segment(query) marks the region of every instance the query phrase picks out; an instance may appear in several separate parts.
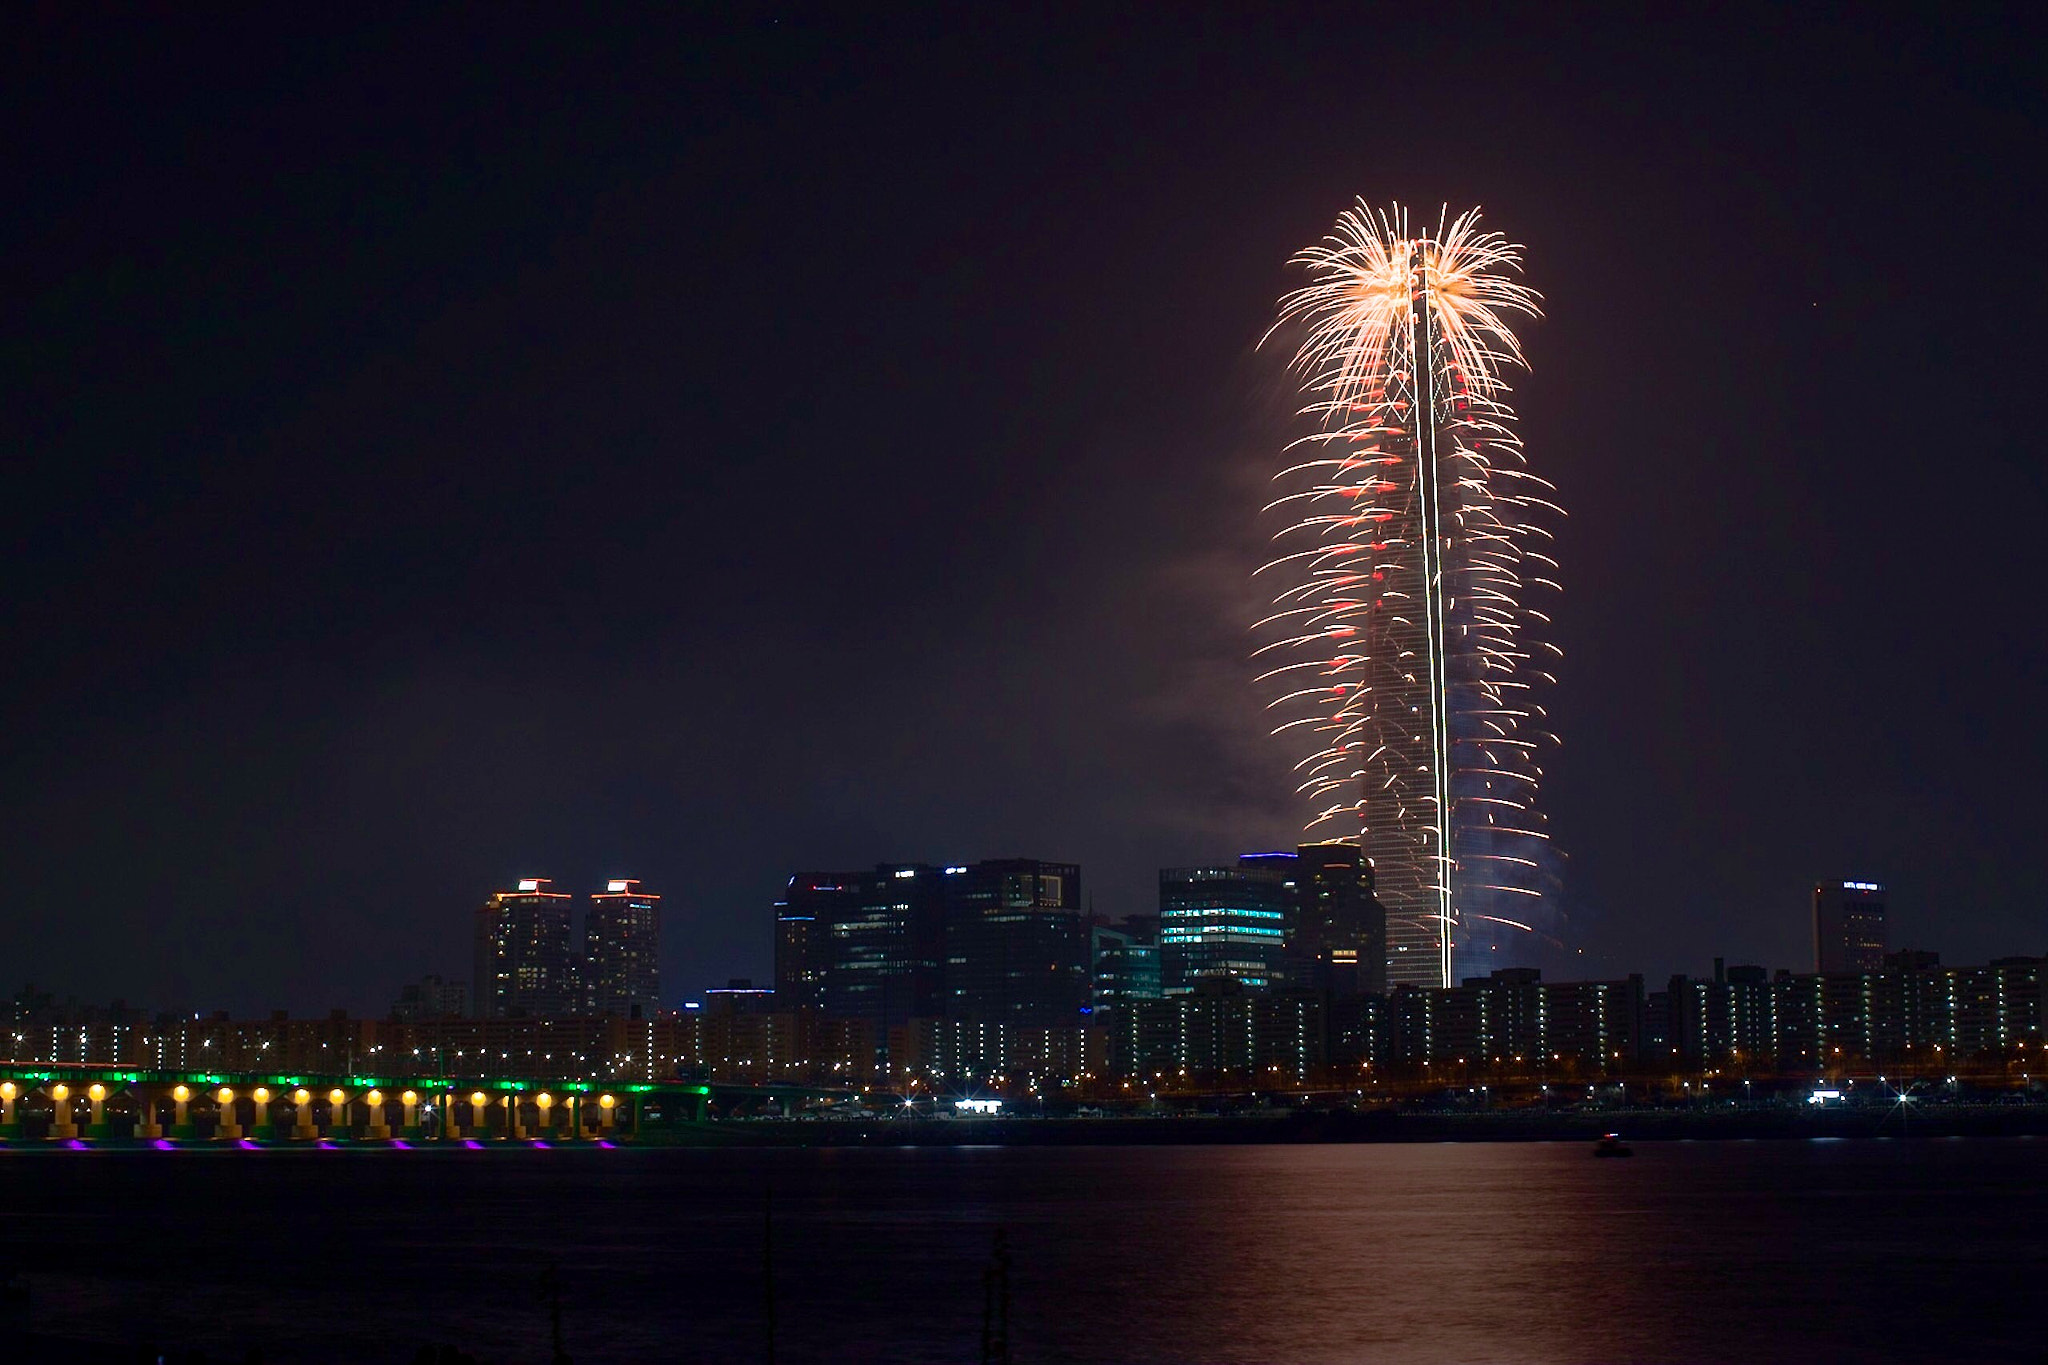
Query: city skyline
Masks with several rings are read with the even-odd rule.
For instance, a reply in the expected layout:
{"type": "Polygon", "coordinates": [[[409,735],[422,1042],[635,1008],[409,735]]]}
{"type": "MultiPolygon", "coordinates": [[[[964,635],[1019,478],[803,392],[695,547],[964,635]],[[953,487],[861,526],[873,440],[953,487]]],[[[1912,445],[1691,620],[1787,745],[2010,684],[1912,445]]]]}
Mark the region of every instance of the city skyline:
{"type": "MultiPolygon", "coordinates": [[[[470,911],[472,970],[466,979],[428,962],[377,997],[391,1003],[348,1011],[367,1019],[654,1018],[727,994],[762,995],[773,1007],[899,1024],[914,1017],[964,1017],[975,1021],[1048,1024],[1070,1014],[1074,1001],[1130,993],[1123,955],[1141,956],[1152,988],[1133,997],[1186,994],[1210,979],[1229,979],[1248,991],[1386,995],[1400,985],[1444,987],[1523,968],[1511,960],[1475,960],[1450,983],[1394,981],[1394,952],[1372,870],[1354,843],[1332,842],[1240,854],[1233,862],[1159,869],[1156,900],[1148,910],[1109,915],[1083,903],[1078,864],[1004,857],[966,863],[884,862],[859,871],[792,873],[766,919],[767,964],[739,975],[662,987],[659,971],[663,895],[642,890],[639,879],[608,878],[582,910],[548,878],[520,877],[470,911]],[[1055,964],[1026,984],[1001,963],[1055,964]],[[1073,981],[1059,986],[1062,959],[1073,981]]],[[[1799,913],[1809,938],[1801,958],[1784,962],[1717,943],[1713,971],[1732,960],[1747,972],[1844,975],[1889,970],[1893,960],[1938,963],[1940,943],[1893,933],[1885,886],[1850,878],[1814,884],[1799,913]]],[[[193,1002],[82,998],[59,982],[29,980],[19,994],[88,1011],[178,1016],[193,1002]]],[[[304,1015],[331,1007],[332,992],[317,1002],[269,1000],[261,1013],[304,1015]]],[[[1598,973],[1582,958],[1562,959],[1552,981],[1575,981],[1598,973]]],[[[2032,944],[2007,945],[1986,960],[2030,958],[2032,944]]],[[[1701,964],[1684,962],[1673,976],[1690,976],[1701,964]]],[[[1610,976],[1646,976],[1637,967],[1610,976]]]]}
{"type": "Polygon", "coordinates": [[[10,193],[1,223],[0,1182],[24,1232],[0,1285],[18,1343],[50,1360],[547,1361],[1694,1361],[2030,1359],[2048,1123],[2048,636],[2031,590],[2048,579],[2048,479],[2025,400],[2048,269],[2025,235],[2038,214],[2048,7],[1996,0],[1866,6],[1542,4],[815,5],[741,2],[639,7],[25,7],[0,50],[10,193]]]}
{"type": "Polygon", "coordinates": [[[581,892],[624,873],[667,895],[666,981],[764,975],[760,911],[793,866],[1031,852],[1080,864],[1105,915],[1149,909],[1159,872],[1296,844],[1303,815],[1249,658],[1267,479],[1299,405],[1279,347],[1258,348],[1293,253],[1353,202],[1476,205],[1526,249],[1546,315],[1517,329],[1535,375],[1514,396],[1537,470],[1568,493],[1553,641],[1566,653],[1542,801],[1561,860],[1558,936],[1595,969],[1664,974],[1723,950],[1794,966],[1812,951],[1803,903],[1816,879],[1883,882],[1896,936],[1971,961],[2039,940],[2043,637],[2001,592],[1959,592],[1929,565],[1966,565],[1988,585],[2041,582],[2048,546],[1965,516],[1897,520],[1929,457],[1899,423],[1900,394],[1988,393],[1945,417],[1942,441],[2020,527],[2044,510],[2029,436],[1983,367],[2036,350],[2026,309],[1932,269],[1898,205],[1937,202],[1959,223],[2028,222],[2032,149],[2032,22],[2012,14],[1779,14],[1753,26],[1648,14],[1496,13],[1479,26],[1403,12],[1350,28],[1286,6],[1177,24],[1003,14],[949,29],[906,16],[670,14],[633,33],[364,14],[312,28],[39,19],[6,82],[25,133],[6,267],[20,345],[10,352],[6,745],[0,756],[1,961],[69,993],[249,1008],[314,999],[366,1009],[426,969],[461,972],[478,890],[542,871],[581,892]],[[1452,58],[1490,73],[1443,100],[1436,73],[1452,58]]]}

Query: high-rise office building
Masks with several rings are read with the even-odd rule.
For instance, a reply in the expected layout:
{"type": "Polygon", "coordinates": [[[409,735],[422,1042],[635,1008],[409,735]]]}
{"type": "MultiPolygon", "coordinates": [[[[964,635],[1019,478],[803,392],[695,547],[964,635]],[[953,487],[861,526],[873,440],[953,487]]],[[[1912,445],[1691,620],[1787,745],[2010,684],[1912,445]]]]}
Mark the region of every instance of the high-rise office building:
{"type": "Polygon", "coordinates": [[[572,897],[548,890],[549,879],[520,879],[515,890],[496,893],[476,912],[474,934],[474,1005],[480,1018],[558,1017],[581,1012],[571,940],[572,897]]]}
{"type": "Polygon", "coordinates": [[[1188,993],[1200,979],[1233,978],[1252,990],[1265,990],[1284,983],[1293,898],[1285,863],[1251,858],[1236,866],[1163,869],[1160,875],[1160,943],[1163,989],[1167,995],[1188,993]]]}
{"type": "Polygon", "coordinates": [[[1525,467],[1503,372],[1522,361],[1511,320],[1535,312],[1536,295],[1514,279],[1520,250],[1478,224],[1478,212],[1416,225],[1398,208],[1346,211],[1329,238],[1297,256],[1310,278],[1283,302],[1281,321],[1301,325],[1297,358],[1314,431],[1288,447],[1276,508],[1290,513],[1270,564],[1275,606],[1260,627],[1285,734],[1303,737],[1303,788],[1318,815],[1312,825],[1357,841],[1377,871],[1395,984],[1451,985],[1455,950],[1482,960],[1491,943],[1542,912],[1544,819],[1535,801],[1546,729],[1539,691],[1551,685],[1547,616],[1531,598],[1557,588],[1546,518],[1555,515],[1550,486],[1525,467]]]}
{"type": "Polygon", "coordinates": [[[817,1009],[830,1016],[868,1021],[882,1031],[913,1018],[954,1018],[1037,1026],[1077,1022],[1088,1001],[1088,937],[1079,912],[1080,869],[1072,865],[1019,859],[940,867],[920,863],[879,865],[870,871],[802,873],[792,878],[776,908],[776,995],[780,1006],[817,1009]]]}
{"type": "Polygon", "coordinates": [[[659,1007],[659,978],[660,896],[640,891],[637,879],[610,880],[605,891],[594,893],[586,913],[583,985],[591,1012],[630,1018],[653,1018],[659,1007]]]}
{"type": "Polygon", "coordinates": [[[825,950],[830,940],[828,926],[833,922],[830,901],[842,895],[837,877],[827,874],[792,878],[785,899],[775,904],[774,985],[775,996],[785,1009],[823,1009],[829,956],[825,950]]]}
{"type": "Polygon", "coordinates": [[[1822,973],[1874,973],[1882,971],[1888,944],[1885,888],[1878,883],[1863,881],[1844,881],[1838,884],[1819,884],[1812,893],[1815,972],[1822,973]]]}
{"type": "Polygon", "coordinates": [[[1290,982],[1297,987],[1340,995],[1383,994],[1387,988],[1386,911],[1375,895],[1374,869],[1357,846],[1341,843],[1301,845],[1292,855],[1247,855],[1247,859],[1292,860],[1288,878],[1293,895],[1294,909],[1288,958],[1290,982]]]}
{"type": "Polygon", "coordinates": [[[1132,915],[1114,923],[1095,923],[1090,926],[1090,944],[1092,1009],[1098,1015],[1115,1010],[1137,1000],[1162,998],[1163,990],[1159,942],[1159,918],[1155,915],[1132,915]]]}
{"type": "Polygon", "coordinates": [[[1080,869],[1076,865],[1009,858],[943,869],[945,967],[943,972],[946,1017],[969,1022],[1042,1027],[1077,1024],[1089,1002],[1088,936],[1080,914],[1080,869]]]}
{"type": "Polygon", "coordinates": [[[881,864],[871,872],[804,874],[792,880],[778,915],[806,908],[815,920],[807,931],[810,951],[823,976],[817,993],[825,1013],[870,1022],[881,1031],[916,1017],[937,1017],[943,1008],[944,874],[940,868],[922,864],[881,864]]]}

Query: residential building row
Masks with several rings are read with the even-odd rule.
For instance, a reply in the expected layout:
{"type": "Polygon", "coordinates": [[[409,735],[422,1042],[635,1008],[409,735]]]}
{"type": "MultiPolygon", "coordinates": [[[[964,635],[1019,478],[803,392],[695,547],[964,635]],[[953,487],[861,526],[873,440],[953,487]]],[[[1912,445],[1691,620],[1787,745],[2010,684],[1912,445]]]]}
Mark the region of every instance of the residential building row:
{"type": "Polygon", "coordinates": [[[1480,1076],[1564,1079],[1713,1069],[1760,1075],[1870,1070],[1950,1071],[2025,1064],[2048,1040],[2043,958],[2005,957],[1982,966],[1944,967],[1929,953],[1901,953],[1872,973],[1791,973],[1717,964],[1711,977],[1674,977],[1662,991],[1645,992],[1643,979],[1548,983],[1533,969],[1504,969],[1448,988],[1399,986],[1389,995],[1290,988],[1257,991],[1230,977],[1207,978],[1185,993],[1122,1000],[1073,1025],[916,1015],[893,1025],[780,1001],[778,992],[741,984],[708,993],[700,1007],[642,1017],[362,1020],[338,1012],[323,1019],[143,1019],[123,1013],[43,1025],[16,1019],[13,1058],[184,1070],[664,1079],[678,1075],[747,1083],[849,1083],[895,1089],[975,1085],[1357,1085],[1365,1080],[1466,1082],[1480,1076]]]}

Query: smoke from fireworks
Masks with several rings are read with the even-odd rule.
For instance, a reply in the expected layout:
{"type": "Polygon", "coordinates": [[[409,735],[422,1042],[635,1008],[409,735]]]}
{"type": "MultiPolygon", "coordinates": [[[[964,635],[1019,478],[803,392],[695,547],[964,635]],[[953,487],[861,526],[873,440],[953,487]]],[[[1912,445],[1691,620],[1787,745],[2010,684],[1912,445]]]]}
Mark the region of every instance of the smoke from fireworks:
{"type": "Polygon", "coordinates": [[[1390,982],[1450,983],[1454,946],[1474,951],[1502,928],[1529,929],[1541,899],[1543,819],[1535,804],[1545,714],[1535,694],[1557,649],[1540,638],[1550,619],[1527,601],[1534,591],[1558,588],[1544,517],[1557,513],[1552,486],[1527,470],[1503,375],[1525,361],[1509,320],[1538,314],[1539,295],[1515,280],[1521,248],[1480,227],[1477,209],[1414,234],[1401,207],[1376,212],[1360,204],[1340,217],[1332,234],[1295,256],[1309,281],[1282,299],[1275,327],[1302,331],[1293,359],[1313,429],[1289,447],[1290,463],[1275,477],[1287,490],[1266,509],[1288,517],[1275,537],[1281,553],[1257,572],[1277,582],[1272,613],[1258,624],[1281,735],[1313,738],[1297,768],[1314,811],[1310,834],[1358,841],[1373,860],[1389,920],[1390,982]]]}

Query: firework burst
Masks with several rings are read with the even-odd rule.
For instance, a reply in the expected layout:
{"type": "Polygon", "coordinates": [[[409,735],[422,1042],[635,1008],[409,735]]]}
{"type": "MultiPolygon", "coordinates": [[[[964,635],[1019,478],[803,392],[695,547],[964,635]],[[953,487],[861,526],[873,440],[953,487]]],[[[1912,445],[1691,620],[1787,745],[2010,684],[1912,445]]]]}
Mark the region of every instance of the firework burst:
{"type": "Polygon", "coordinates": [[[1372,859],[1389,923],[1389,981],[1449,984],[1455,944],[1472,949],[1499,931],[1528,929],[1540,905],[1545,823],[1536,806],[1540,742],[1551,742],[1538,694],[1557,649],[1540,638],[1550,619],[1529,602],[1534,592],[1558,589],[1545,519],[1558,514],[1551,485],[1527,470],[1504,374],[1526,364],[1510,320],[1539,314],[1539,295],[1518,281],[1521,248],[1480,227],[1477,209],[1414,233],[1403,208],[1375,211],[1361,204],[1341,216],[1329,237],[1295,256],[1309,281],[1282,299],[1275,327],[1300,330],[1293,357],[1311,429],[1291,446],[1269,513],[1284,514],[1276,557],[1257,571],[1276,584],[1272,612],[1257,625],[1279,734],[1307,739],[1298,769],[1317,837],[1356,838],[1372,859]]]}

